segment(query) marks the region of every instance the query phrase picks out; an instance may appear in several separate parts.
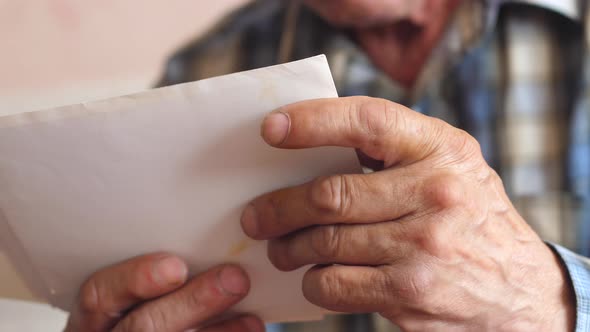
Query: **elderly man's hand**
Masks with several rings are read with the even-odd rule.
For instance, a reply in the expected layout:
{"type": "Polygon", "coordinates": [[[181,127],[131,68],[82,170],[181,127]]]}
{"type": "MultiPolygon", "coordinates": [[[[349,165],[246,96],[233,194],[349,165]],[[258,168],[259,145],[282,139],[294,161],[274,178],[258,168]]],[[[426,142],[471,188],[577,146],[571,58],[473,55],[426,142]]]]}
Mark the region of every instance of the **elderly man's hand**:
{"type": "Polygon", "coordinates": [[[177,257],[164,254],[155,254],[135,258],[96,273],[86,282],[80,291],[78,304],[69,319],[65,332],[110,331],[122,332],[131,331],[154,332],[164,331],[169,332],[195,330],[210,332],[264,332],[264,326],[258,318],[251,316],[244,316],[212,325],[204,326],[203,324],[209,323],[245,297],[249,290],[249,279],[243,270],[236,266],[228,265],[215,268],[187,281],[187,268],[184,262],[177,257]]]}
{"type": "Polygon", "coordinates": [[[384,162],[385,170],[365,175],[337,175],[317,179],[307,184],[270,193],[255,199],[244,212],[241,220],[244,231],[255,239],[269,239],[268,256],[277,268],[288,271],[312,264],[303,281],[303,294],[313,303],[331,310],[345,312],[377,312],[410,331],[448,330],[457,331],[512,330],[535,331],[565,331],[573,326],[575,306],[567,276],[553,253],[528,226],[511,204],[496,173],[485,163],[477,143],[471,136],[441,121],[424,116],[388,101],[361,97],[309,101],[287,106],[268,116],[263,123],[262,134],[267,143],[279,148],[296,149],[324,146],[355,147],[370,157],[384,162]]]}

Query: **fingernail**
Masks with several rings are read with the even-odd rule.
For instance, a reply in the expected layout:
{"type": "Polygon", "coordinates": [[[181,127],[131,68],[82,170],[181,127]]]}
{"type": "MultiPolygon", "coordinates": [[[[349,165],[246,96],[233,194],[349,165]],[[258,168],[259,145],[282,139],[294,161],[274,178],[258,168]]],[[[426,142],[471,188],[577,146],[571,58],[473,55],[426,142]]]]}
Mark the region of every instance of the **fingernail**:
{"type": "Polygon", "coordinates": [[[273,112],[267,116],[263,122],[262,131],[262,136],[267,143],[271,145],[276,146],[281,145],[286,139],[288,135],[290,127],[290,120],[289,116],[285,113],[279,112],[273,112]]]}
{"type": "Polygon", "coordinates": [[[256,209],[253,205],[249,204],[244,210],[242,214],[241,221],[242,227],[244,231],[248,236],[253,237],[257,236],[258,232],[258,217],[256,209]]]}
{"type": "Polygon", "coordinates": [[[155,261],[152,267],[152,276],[156,283],[163,286],[167,286],[184,283],[187,277],[188,271],[186,265],[182,260],[177,257],[173,256],[164,256],[155,261]]]}
{"type": "Polygon", "coordinates": [[[249,280],[244,271],[236,266],[229,265],[222,268],[218,275],[219,284],[223,292],[228,295],[235,296],[239,296],[247,294],[249,287],[249,280]]]}
{"type": "Polygon", "coordinates": [[[241,319],[243,323],[248,331],[249,332],[264,332],[265,330],[264,324],[263,324],[261,320],[255,317],[251,316],[248,316],[241,319]]]}

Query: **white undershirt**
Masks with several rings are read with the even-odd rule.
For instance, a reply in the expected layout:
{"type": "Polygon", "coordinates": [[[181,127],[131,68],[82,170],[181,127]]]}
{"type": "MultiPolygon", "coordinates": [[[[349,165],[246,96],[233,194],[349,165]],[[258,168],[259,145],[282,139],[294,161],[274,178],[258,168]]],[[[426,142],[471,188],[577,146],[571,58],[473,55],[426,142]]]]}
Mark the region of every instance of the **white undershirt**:
{"type": "Polygon", "coordinates": [[[505,0],[506,3],[526,3],[546,8],[552,10],[561,14],[574,20],[580,20],[582,16],[580,12],[579,1],[577,0],[505,0]]]}

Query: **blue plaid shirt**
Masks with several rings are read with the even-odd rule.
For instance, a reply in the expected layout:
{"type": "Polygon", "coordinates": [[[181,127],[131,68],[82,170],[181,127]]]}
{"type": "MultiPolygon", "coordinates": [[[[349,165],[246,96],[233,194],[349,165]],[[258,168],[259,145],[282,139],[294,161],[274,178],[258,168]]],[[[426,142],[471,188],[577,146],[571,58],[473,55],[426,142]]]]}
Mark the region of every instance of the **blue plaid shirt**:
{"type": "Polygon", "coordinates": [[[590,259],[578,255],[558,245],[553,245],[554,248],[561,257],[567,269],[572,281],[572,285],[576,294],[577,313],[576,324],[576,332],[585,332],[590,331],[590,259]]]}

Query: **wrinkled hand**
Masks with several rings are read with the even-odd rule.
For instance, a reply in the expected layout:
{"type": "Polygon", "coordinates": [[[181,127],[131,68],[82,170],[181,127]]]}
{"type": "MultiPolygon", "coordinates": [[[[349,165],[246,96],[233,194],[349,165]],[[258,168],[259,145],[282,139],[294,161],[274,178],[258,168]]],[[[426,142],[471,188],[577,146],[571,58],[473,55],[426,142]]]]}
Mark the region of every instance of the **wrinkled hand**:
{"type": "Polygon", "coordinates": [[[198,330],[209,332],[264,332],[264,326],[258,318],[251,316],[244,316],[210,326],[202,326],[220,315],[243,298],[249,291],[249,279],[243,270],[236,266],[228,265],[214,268],[187,281],[187,267],[180,258],[164,254],[155,254],[135,258],[95,273],[82,287],[79,294],[79,304],[72,312],[65,332],[111,331],[122,332],[130,331],[153,332],[198,330]]]}
{"type": "Polygon", "coordinates": [[[471,136],[439,120],[427,117],[387,101],[361,97],[309,101],[287,106],[268,116],[263,123],[262,134],[267,143],[278,148],[297,149],[324,146],[355,147],[370,157],[384,162],[385,170],[365,175],[337,175],[321,178],[300,186],[280,190],[257,198],[244,211],[241,222],[245,232],[256,240],[269,239],[268,256],[279,270],[289,271],[310,264],[316,265],[307,272],[303,281],[303,293],[310,302],[331,310],[345,312],[377,312],[409,331],[451,330],[456,331],[514,330],[533,331],[565,331],[572,328],[574,303],[567,277],[553,252],[542,242],[515,210],[506,195],[500,178],[484,161],[478,144],[471,136]]]}

